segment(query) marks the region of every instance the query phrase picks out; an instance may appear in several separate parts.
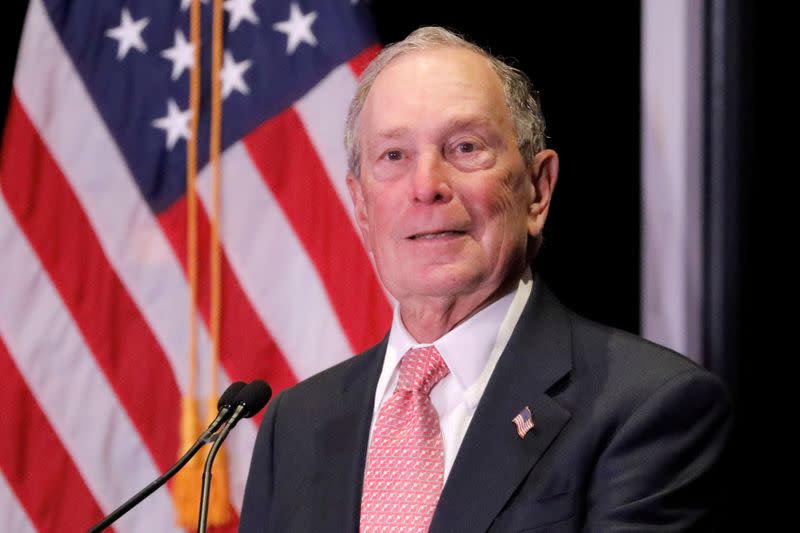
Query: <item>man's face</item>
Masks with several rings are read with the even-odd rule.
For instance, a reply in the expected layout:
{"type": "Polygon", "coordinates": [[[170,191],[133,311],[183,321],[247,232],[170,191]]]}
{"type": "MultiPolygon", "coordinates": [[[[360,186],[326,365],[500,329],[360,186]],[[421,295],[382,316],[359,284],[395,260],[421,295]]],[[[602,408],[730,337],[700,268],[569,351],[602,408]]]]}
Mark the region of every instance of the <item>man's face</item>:
{"type": "Polygon", "coordinates": [[[524,265],[528,234],[541,228],[528,212],[535,196],[530,171],[519,152],[513,126],[500,81],[485,58],[464,49],[444,48],[399,56],[377,77],[366,101],[360,120],[361,177],[348,179],[356,210],[356,217],[385,286],[402,303],[408,298],[480,296],[490,297],[511,273],[518,274],[524,265]]]}

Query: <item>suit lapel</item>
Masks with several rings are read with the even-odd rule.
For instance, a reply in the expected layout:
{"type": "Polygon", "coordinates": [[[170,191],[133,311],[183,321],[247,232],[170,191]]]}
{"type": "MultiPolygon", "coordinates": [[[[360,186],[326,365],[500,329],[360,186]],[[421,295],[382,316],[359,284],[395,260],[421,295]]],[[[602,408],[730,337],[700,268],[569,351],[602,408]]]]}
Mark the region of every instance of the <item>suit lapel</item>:
{"type": "Polygon", "coordinates": [[[539,459],[570,417],[570,413],[550,398],[545,392],[571,370],[571,349],[569,323],[566,311],[537,277],[531,296],[512,336],[491,377],[466,434],[445,485],[429,531],[486,531],[516,488],[539,459]],[[528,405],[534,417],[535,427],[521,440],[511,419],[528,405]]]}
{"type": "Polygon", "coordinates": [[[317,458],[315,492],[325,503],[314,507],[328,510],[328,515],[319,517],[320,531],[334,527],[341,531],[357,531],[358,525],[364,468],[376,386],[386,349],[387,337],[379,344],[356,358],[363,358],[364,365],[356,365],[342,383],[342,387],[335,398],[331,398],[331,413],[337,414],[319,425],[315,434],[315,445],[317,458]]]}

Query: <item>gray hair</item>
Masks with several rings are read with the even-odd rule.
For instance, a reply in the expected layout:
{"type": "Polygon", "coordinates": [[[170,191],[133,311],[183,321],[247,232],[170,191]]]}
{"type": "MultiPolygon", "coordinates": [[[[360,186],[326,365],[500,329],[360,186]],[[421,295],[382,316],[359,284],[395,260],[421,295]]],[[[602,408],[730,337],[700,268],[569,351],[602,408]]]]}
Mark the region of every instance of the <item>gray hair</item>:
{"type": "Polygon", "coordinates": [[[507,104],[510,110],[514,125],[518,147],[525,163],[529,164],[537,153],[545,148],[545,124],[536,93],[531,82],[525,73],[507,64],[480,47],[468,41],[459,35],[440,27],[430,26],[417,29],[403,40],[385,47],[368,66],[361,76],[354,98],[351,102],[347,118],[344,142],[348,160],[349,169],[355,177],[360,177],[360,147],[358,141],[358,133],[360,116],[371,88],[377,77],[391,61],[404,54],[446,47],[462,48],[474,52],[488,60],[501,81],[507,104]]]}

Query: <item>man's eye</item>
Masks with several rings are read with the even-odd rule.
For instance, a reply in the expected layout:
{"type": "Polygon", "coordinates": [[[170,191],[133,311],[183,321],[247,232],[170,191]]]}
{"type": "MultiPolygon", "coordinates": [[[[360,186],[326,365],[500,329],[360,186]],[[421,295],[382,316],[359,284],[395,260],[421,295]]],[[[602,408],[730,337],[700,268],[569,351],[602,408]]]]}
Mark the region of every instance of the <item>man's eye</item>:
{"type": "Polygon", "coordinates": [[[474,143],[468,142],[462,142],[457,145],[457,150],[462,153],[470,153],[475,151],[476,147],[474,143]]]}
{"type": "Polygon", "coordinates": [[[388,151],[385,155],[386,159],[390,160],[391,161],[398,161],[402,159],[402,153],[398,150],[390,150],[392,151],[388,151]]]}

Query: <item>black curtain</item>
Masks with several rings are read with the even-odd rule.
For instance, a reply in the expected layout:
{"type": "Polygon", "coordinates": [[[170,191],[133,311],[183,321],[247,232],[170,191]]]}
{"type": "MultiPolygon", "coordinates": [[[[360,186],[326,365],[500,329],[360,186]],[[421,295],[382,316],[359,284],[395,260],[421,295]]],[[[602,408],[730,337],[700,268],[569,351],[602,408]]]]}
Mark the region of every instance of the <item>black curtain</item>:
{"type": "Polygon", "coordinates": [[[706,58],[707,62],[706,113],[705,277],[704,350],[710,368],[727,380],[733,395],[736,418],[732,466],[729,470],[731,499],[724,530],[780,531],[796,520],[793,489],[783,489],[792,470],[792,446],[788,446],[794,405],[795,341],[789,334],[796,327],[792,286],[797,270],[788,265],[797,239],[791,219],[796,212],[794,186],[796,142],[793,95],[781,94],[795,60],[792,28],[783,27],[795,20],[781,7],[743,0],[707,0],[706,5],[706,58]]]}

